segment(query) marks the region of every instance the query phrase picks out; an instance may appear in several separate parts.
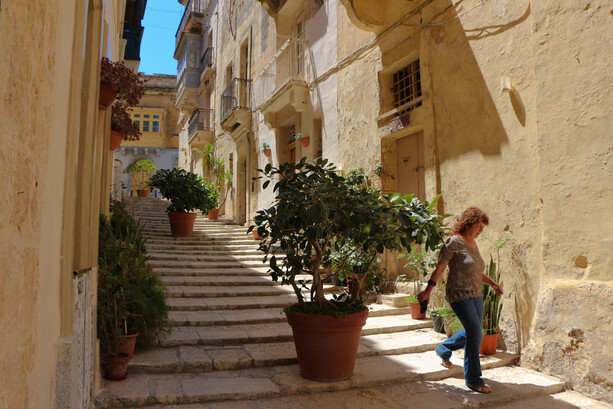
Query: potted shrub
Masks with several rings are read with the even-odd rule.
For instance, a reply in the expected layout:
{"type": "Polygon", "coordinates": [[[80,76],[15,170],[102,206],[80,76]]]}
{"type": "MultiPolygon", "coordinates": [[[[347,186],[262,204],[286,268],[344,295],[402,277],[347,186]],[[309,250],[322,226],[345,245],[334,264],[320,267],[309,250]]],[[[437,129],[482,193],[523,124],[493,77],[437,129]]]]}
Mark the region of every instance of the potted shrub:
{"type": "Polygon", "coordinates": [[[151,176],[150,186],[159,189],[163,197],[171,201],[171,205],[166,209],[170,222],[172,235],[176,237],[188,237],[192,235],[196,214],[192,212],[197,209],[205,213],[218,206],[218,198],[220,195],[217,189],[208,184],[204,184],[200,176],[182,169],[175,168],[171,170],[161,169],[151,176]]]}
{"type": "MultiPolygon", "coordinates": [[[[495,354],[497,345],[499,331],[499,321],[503,303],[503,296],[498,296],[494,290],[489,285],[483,284],[483,302],[484,306],[483,327],[483,336],[481,346],[480,353],[487,355],[495,354]]],[[[501,269],[497,267],[497,263],[493,261],[492,255],[490,261],[486,269],[486,274],[502,286],[501,269]]]]}
{"type": "Polygon", "coordinates": [[[128,112],[131,109],[119,100],[112,106],[111,121],[111,127],[110,150],[115,150],[120,145],[123,140],[136,141],[140,139],[141,133],[139,126],[133,122],[128,112]]]}
{"type": "Polygon", "coordinates": [[[262,151],[266,157],[270,157],[271,155],[271,149],[269,144],[265,142],[263,144],[263,149],[262,151]]]}
{"type": "Polygon", "coordinates": [[[209,210],[207,217],[212,220],[218,219],[221,207],[225,204],[226,199],[229,192],[232,188],[232,182],[233,174],[231,170],[225,171],[225,162],[223,158],[217,158],[215,151],[215,147],[210,141],[207,145],[199,149],[202,158],[203,174],[203,178],[206,178],[210,184],[216,187],[221,192],[222,185],[226,184],[225,189],[225,193],[221,202],[216,208],[209,210]]]}
{"type": "Polygon", "coordinates": [[[305,136],[300,133],[294,137],[295,140],[300,142],[300,143],[303,147],[307,147],[309,146],[310,138],[309,136],[305,136]]]}
{"type": "Polygon", "coordinates": [[[293,335],[302,376],[309,379],[328,381],[346,379],[352,375],[362,327],[365,323],[368,313],[365,300],[375,281],[373,266],[380,255],[386,250],[398,251],[413,243],[420,243],[429,248],[435,248],[442,239],[442,217],[436,214],[436,201],[423,203],[409,195],[382,194],[368,186],[366,175],[356,171],[344,178],[326,159],[319,158],[315,163],[307,163],[303,157],[299,162],[280,164],[278,168],[268,165],[262,170],[265,190],[274,180],[275,199],[269,208],[257,212],[254,227],[264,239],[259,246],[269,264],[272,279],[292,286],[298,302],[285,310],[293,335]],[[342,248],[351,248],[350,254],[361,251],[365,254],[363,263],[354,266],[345,290],[331,299],[325,297],[323,284],[339,274],[349,256],[335,261],[337,266],[329,275],[321,273],[322,260],[342,248]],[[279,250],[286,254],[283,259],[278,259],[273,253],[279,250]],[[309,274],[310,280],[298,280],[297,275],[309,274]],[[311,282],[310,289],[304,282],[311,282]]]}
{"type": "Polygon", "coordinates": [[[445,333],[444,326],[444,322],[441,313],[442,308],[439,308],[441,307],[431,310],[431,316],[433,324],[433,330],[438,333],[445,333]]]}
{"type": "Polygon", "coordinates": [[[414,319],[426,319],[426,311],[421,312],[421,306],[417,298],[417,296],[421,291],[422,286],[422,282],[415,280],[413,284],[412,294],[408,297],[408,301],[410,306],[411,312],[411,317],[414,319]]]}
{"type": "Polygon", "coordinates": [[[442,317],[444,325],[444,331],[449,339],[454,334],[464,328],[460,321],[455,314],[451,309],[442,308],[438,310],[438,314],[442,317]]]}
{"type": "Polygon", "coordinates": [[[130,174],[131,176],[131,185],[132,189],[136,190],[139,197],[149,197],[150,192],[149,183],[150,177],[156,171],[156,167],[151,160],[145,158],[139,159],[133,162],[126,168],[125,173],[130,174]]]}
{"type": "Polygon", "coordinates": [[[138,104],[140,99],[144,94],[144,82],[141,78],[122,62],[115,62],[111,61],[104,56],[101,60],[101,72],[100,76],[101,86],[99,101],[99,109],[106,109],[116,98],[124,101],[129,106],[134,106],[138,104]]]}

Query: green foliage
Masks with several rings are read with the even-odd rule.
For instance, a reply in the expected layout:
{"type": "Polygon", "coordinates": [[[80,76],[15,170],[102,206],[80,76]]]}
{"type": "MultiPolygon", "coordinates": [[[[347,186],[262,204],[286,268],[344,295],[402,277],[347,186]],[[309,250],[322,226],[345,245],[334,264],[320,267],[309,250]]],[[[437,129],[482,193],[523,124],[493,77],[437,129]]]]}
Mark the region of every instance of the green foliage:
{"type": "MultiPolygon", "coordinates": [[[[486,284],[483,284],[483,301],[484,307],[483,330],[484,335],[499,334],[499,324],[500,316],[503,304],[503,296],[498,296],[492,287],[486,284]]],[[[497,267],[497,265],[492,256],[490,256],[490,261],[486,269],[486,275],[502,286],[503,285],[501,277],[502,269],[497,267]]]]}
{"type": "Polygon", "coordinates": [[[131,181],[132,189],[138,190],[145,189],[149,188],[149,180],[151,175],[156,172],[156,168],[154,164],[149,159],[143,158],[144,159],[139,159],[133,162],[126,168],[125,173],[130,174],[132,179],[131,181]]]}
{"type": "Polygon", "coordinates": [[[165,296],[166,291],[159,276],[153,273],[152,268],[146,263],[148,258],[144,250],[144,240],[142,234],[142,225],[125,211],[117,211],[111,215],[110,219],[103,215],[100,216],[99,244],[98,297],[98,333],[101,338],[101,345],[108,355],[114,353],[118,344],[125,335],[139,333],[137,341],[139,347],[150,345],[159,331],[168,329],[168,307],[165,296]]]}
{"type": "Polygon", "coordinates": [[[268,143],[264,142],[263,141],[262,148],[263,146],[263,150],[270,149],[270,145],[268,143]]]}
{"type": "Polygon", "coordinates": [[[453,310],[445,308],[438,308],[434,310],[433,309],[432,314],[433,316],[446,317],[455,317],[455,312],[454,314],[453,310]]]}
{"type": "Polygon", "coordinates": [[[362,172],[356,171],[345,177],[341,176],[335,167],[325,159],[319,158],[315,163],[308,163],[304,157],[298,163],[281,163],[278,168],[268,165],[262,170],[265,190],[273,181],[276,197],[271,207],[257,212],[254,227],[264,239],[259,248],[266,253],[265,261],[269,261],[271,277],[276,281],[281,278],[283,284],[291,284],[301,305],[310,302],[331,314],[339,308],[339,304],[347,304],[350,309],[356,312],[365,309],[364,302],[373,281],[373,268],[380,254],[386,250],[399,251],[412,244],[421,244],[428,249],[434,250],[442,240],[442,217],[436,214],[436,199],[431,203],[422,203],[411,195],[391,194],[382,194],[370,187],[368,179],[362,172]],[[354,255],[356,262],[352,267],[347,293],[336,297],[335,302],[328,300],[324,297],[323,282],[348,270],[344,267],[354,255]],[[324,261],[334,268],[332,275],[324,277],[319,273],[324,261]],[[296,276],[307,273],[313,279],[310,287],[304,282],[296,282],[296,276]],[[284,259],[277,259],[274,253],[278,248],[287,255],[284,259]],[[308,289],[310,296],[307,300],[303,295],[301,289],[308,289]]]}
{"type": "Polygon", "coordinates": [[[218,199],[220,195],[217,189],[208,184],[204,184],[200,176],[182,169],[176,169],[169,170],[164,169],[158,171],[151,177],[150,186],[156,188],[160,189],[161,194],[173,203],[167,208],[167,212],[190,212],[197,209],[205,213],[218,207],[218,199]]]}
{"type": "Polygon", "coordinates": [[[435,250],[429,251],[419,246],[411,246],[407,248],[408,252],[398,254],[398,259],[406,258],[405,268],[409,268],[417,274],[415,275],[425,277],[436,267],[440,250],[442,247],[442,242],[435,250]]]}
{"type": "Polygon", "coordinates": [[[221,207],[225,203],[228,193],[232,187],[233,174],[231,169],[225,171],[225,162],[223,158],[218,158],[216,155],[215,146],[209,142],[206,146],[199,148],[198,153],[202,156],[203,176],[208,182],[219,190],[221,190],[225,182],[227,186],[222,202],[217,206],[221,207]]]}
{"type": "Polygon", "coordinates": [[[418,298],[416,296],[412,295],[411,295],[407,297],[408,302],[411,303],[418,303],[418,298]]]}

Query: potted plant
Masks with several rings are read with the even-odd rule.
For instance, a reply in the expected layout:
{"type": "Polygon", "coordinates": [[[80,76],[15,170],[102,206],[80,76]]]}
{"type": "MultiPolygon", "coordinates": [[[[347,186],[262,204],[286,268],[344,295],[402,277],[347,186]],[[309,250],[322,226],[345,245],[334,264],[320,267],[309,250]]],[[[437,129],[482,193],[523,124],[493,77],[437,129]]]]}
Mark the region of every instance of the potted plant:
{"type": "Polygon", "coordinates": [[[156,172],[156,168],[151,160],[145,158],[139,159],[133,162],[126,168],[125,173],[126,173],[131,175],[131,185],[132,189],[136,190],[139,197],[149,197],[150,192],[149,181],[152,174],[156,172]]]}
{"type": "Polygon", "coordinates": [[[106,109],[116,98],[124,101],[129,106],[134,106],[138,104],[140,99],[144,94],[144,82],[141,78],[122,62],[115,62],[111,61],[104,56],[101,60],[101,72],[100,76],[101,86],[99,102],[99,109],[106,109]]]}
{"type": "Polygon", "coordinates": [[[123,140],[136,141],[140,139],[141,133],[139,126],[133,122],[128,112],[131,109],[119,100],[113,104],[111,115],[111,129],[110,150],[115,150],[120,145],[123,140]]]}
{"type": "Polygon", "coordinates": [[[303,147],[307,147],[309,146],[310,138],[309,136],[305,136],[300,133],[296,135],[295,136],[294,138],[297,142],[298,140],[303,147]]]}
{"type": "Polygon", "coordinates": [[[166,209],[170,222],[172,235],[176,237],[188,237],[192,235],[196,214],[192,212],[197,209],[205,213],[218,206],[218,198],[220,195],[217,189],[208,184],[204,184],[200,176],[182,169],[175,168],[171,170],[159,170],[151,176],[150,186],[159,189],[162,196],[171,201],[171,205],[166,209]]]}
{"type": "Polygon", "coordinates": [[[414,319],[426,319],[426,311],[421,312],[421,306],[416,296],[421,292],[422,285],[422,281],[414,280],[413,285],[412,294],[408,296],[408,301],[410,306],[411,312],[411,317],[414,319]]]}
{"type": "Polygon", "coordinates": [[[271,155],[271,149],[269,144],[265,142],[263,144],[263,149],[262,151],[266,157],[270,157],[271,155]]]}
{"type": "Polygon", "coordinates": [[[438,310],[438,314],[442,317],[444,325],[444,331],[449,339],[454,334],[464,328],[459,319],[451,309],[442,308],[438,310]]]}
{"type": "Polygon", "coordinates": [[[433,330],[438,333],[445,333],[443,317],[441,313],[442,309],[444,308],[439,307],[438,308],[431,310],[431,316],[433,324],[433,330]]]}
{"type": "Polygon", "coordinates": [[[345,379],[352,375],[362,327],[368,315],[365,300],[375,281],[373,266],[380,255],[386,250],[400,250],[413,243],[421,243],[428,248],[435,248],[442,239],[442,217],[436,214],[436,201],[423,203],[409,195],[383,194],[368,186],[367,177],[361,172],[353,172],[344,178],[328,160],[320,158],[314,163],[309,163],[303,158],[295,163],[282,163],[277,169],[269,164],[262,170],[265,190],[274,180],[275,199],[269,208],[257,212],[254,227],[264,239],[258,248],[266,254],[265,259],[269,264],[272,279],[292,286],[298,303],[284,310],[292,330],[301,372],[305,378],[326,381],[345,379]],[[323,284],[341,272],[349,255],[340,260],[335,260],[337,266],[330,275],[321,274],[322,261],[335,251],[345,248],[351,248],[350,254],[362,251],[365,255],[363,263],[354,266],[345,290],[329,299],[325,297],[323,284]],[[279,250],[286,256],[279,260],[273,253],[279,250]],[[298,280],[298,275],[309,274],[310,280],[298,280]]]}
{"type": "Polygon", "coordinates": [[[220,192],[225,181],[225,193],[221,202],[217,208],[209,210],[208,215],[207,215],[209,219],[214,220],[218,219],[221,207],[225,204],[226,199],[229,192],[232,188],[232,182],[233,174],[231,170],[225,171],[225,162],[223,158],[218,158],[215,151],[215,147],[210,141],[207,145],[199,149],[199,152],[202,158],[203,172],[203,177],[207,179],[210,184],[216,187],[220,192]]]}
{"type": "MultiPolygon", "coordinates": [[[[498,340],[498,335],[500,331],[499,326],[499,321],[503,303],[503,296],[498,296],[494,290],[489,285],[483,284],[483,302],[484,306],[483,327],[483,336],[481,346],[480,353],[487,355],[495,354],[498,340]]],[[[502,286],[501,272],[501,268],[497,268],[497,263],[493,261],[493,257],[490,255],[490,261],[486,270],[487,275],[502,286]]]]}

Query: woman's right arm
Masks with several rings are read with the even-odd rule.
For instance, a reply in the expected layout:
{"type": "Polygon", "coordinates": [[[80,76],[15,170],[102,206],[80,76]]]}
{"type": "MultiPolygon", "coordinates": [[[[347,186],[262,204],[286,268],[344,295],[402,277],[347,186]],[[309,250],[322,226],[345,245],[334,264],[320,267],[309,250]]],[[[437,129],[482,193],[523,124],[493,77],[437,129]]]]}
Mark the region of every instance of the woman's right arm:
{"type": "MultiPolygon", "coordinates": [[[[444,261],[439,261],[429,280],[434,281],[436,284],[440,278],[447,267],[447,263],[443,262],[444,261]]],[[[425,290],[420,293],[417,297],[420,304],[424,300],[429,300],[431,292],[434,286],[430,284],[428,284],[425,290]]]]}

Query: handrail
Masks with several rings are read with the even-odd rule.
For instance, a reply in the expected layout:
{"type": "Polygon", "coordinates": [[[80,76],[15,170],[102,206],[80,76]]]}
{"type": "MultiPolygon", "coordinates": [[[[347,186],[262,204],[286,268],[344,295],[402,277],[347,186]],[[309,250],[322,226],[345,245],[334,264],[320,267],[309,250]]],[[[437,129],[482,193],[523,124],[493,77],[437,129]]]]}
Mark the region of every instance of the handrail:
{"type": "Polygon", "coordinates": [[[231,112],[236,109],[251,110],[251,79],[239,78],[233,78],[221,95],[221,116],[220,120],[224,121],[231,112]]]}

